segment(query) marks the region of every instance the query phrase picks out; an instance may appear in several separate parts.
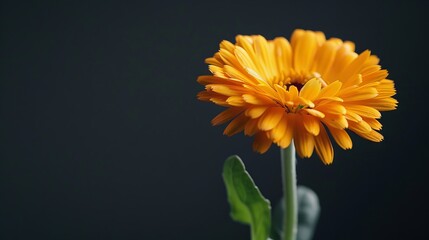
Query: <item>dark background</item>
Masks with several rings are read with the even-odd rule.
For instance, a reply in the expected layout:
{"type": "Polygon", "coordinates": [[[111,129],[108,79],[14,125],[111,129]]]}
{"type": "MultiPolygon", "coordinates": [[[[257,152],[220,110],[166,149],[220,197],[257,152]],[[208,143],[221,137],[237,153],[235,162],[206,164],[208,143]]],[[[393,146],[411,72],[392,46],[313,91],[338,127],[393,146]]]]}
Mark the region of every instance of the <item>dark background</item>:
{"type": "Polygon", "coordinates": [[[372,143],[353,135],[354,147],[350,152],[336,147],[334,165],[326,166],[316,157],[298,160],[298,183],[310,187],[318,193],[322,209],[320,221],[314,239],[344,240],[379,239],[423,239],[427,232],[427,220],[428,146],[426,109],[428,80],[427,14],[428,6],[425,1],[372,2],[283,1],[279,3],[260,2],[163,2],[60,1],[53,3],[1,1],[1,17],[0,124],[1,128],[0,159],[0,239],[249,239],[249,227],[233,222],[230,218],[221,172],[224,159],[233,154],[240,155],[265,196],[275,204],[281,195],[279,152],[275,147],[262,156],[251,150],[251,140],[241,134],[230,138],[221,135],[224,127],[212,127],[209,121],[222,109],[211,104],[197,101],[195,94],[204,88],[196,83],[197,76],[209,73],[203,59],[217,52],[219,42],[224,39],[233,41],[236,34],[261,34],[270,39],[277,36],[289,37],[295,28],[325,31],[325,35],[354,41],[359,52],[368,49],[380,57],[382,65],[396,82],[399,110],[384,113],[382,117],[384,142],[372,143]]]}

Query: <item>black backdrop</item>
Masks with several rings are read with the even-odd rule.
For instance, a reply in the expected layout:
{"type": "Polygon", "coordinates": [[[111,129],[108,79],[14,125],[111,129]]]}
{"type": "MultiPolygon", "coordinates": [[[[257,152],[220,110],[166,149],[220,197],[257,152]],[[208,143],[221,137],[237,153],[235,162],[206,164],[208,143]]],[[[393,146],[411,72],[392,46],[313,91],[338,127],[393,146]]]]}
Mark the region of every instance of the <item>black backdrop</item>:
{"type": "Polygon", "coordinates": [[[326,167],[316,157],[298,160],[298,182],[315,190],[319,194],[322,210],[315,239],[359,240],[364,239],[422,239],[427,231],[425,219],[427,215],[428,171],[426,99],[427,78],[427,3],[412,1],[396,2],[294,1],[246,3],[213,1],[207,2],[164,2],[58,1],[50,3],[1,1],[1,18],[0,123],[1,128],[0,191],[0,239],[249,239],[249,227],[230,221],[221,172],[224,159],[233,154],[240,155],[265,196],[275,203],[281,195],[279,152],[274,146],[267,154],[260,155],[251,151],[251,139],[239,135],[229,138],[222,135],[223,127],[212,127],[208,121],[222,109],[211,104],[198,102],[194,95],[203,88],[196,83],[196,76],[209,73],[203,60],[217,51],[219,42],[224,39],[233,41],[236,34],[261,34],[267,37],[289,36],[295,27],[323,31],[326,35],[354,41],[358,51],[369,49],[381,58],[381,65],[388,70],[398,89],[399,110],[384,113],[382,117],[384,141],[377,144],[353,136],[354,148],[348,152],[336,147],[334,164],[326,167]]]}

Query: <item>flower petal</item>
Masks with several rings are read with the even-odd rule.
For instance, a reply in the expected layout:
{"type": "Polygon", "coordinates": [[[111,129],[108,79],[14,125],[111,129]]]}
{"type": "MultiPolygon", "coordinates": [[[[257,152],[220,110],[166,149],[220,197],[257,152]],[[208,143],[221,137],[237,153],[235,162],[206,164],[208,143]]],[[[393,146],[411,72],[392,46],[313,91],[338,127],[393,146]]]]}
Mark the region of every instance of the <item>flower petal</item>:
{"type": "Polygon", "coordinates": [[[258,124],[258,128],[264,131],[267,131],[272,129],[277,126],[277,125],[280,121],[285,113],[284,109],[279,107],[274,107],[267,109],[259,120],[258,124]]]}
{"type": "Polygon", "coordinates": [[[319,134],[320,130],[320,121],[318,120],[314,117],[310,115],[304,115],[302,116],[303,124],[304,126],[307,131],[308,132],[315,136],[316,136],[319,134]]]}
{"type": "Polygon", "coordinates": [[[314,136],[307,132],[304,127],[302,123],[297,123],[296,125],[295,123],[294,136],[294,142],[298,154],[301,158],[306,157],[308,157],[307,158],[311,156],[314,150],[315,141],[314,136]]]}
{"type": "Polygon", "coordinates": [[[282,37],[279,37],[274,39],[275,53],[277,66],[279,73],[280,73],[284,76],[288,75],[290,72],[291,67],[292,69],[292,50],[288,40],[282,37]]]}
{"type": "Polygon", "coordinates": [[[345,116],[343,115],[327,114],[326,113],[325,118],[322,119],[323,123],[327,124],[328,125],[339,129],[343,129],[348,127],[348,122],[345,116]]]}
{"type": "Polygon", "coordinates": [[[348,104],[350,105],[346,105],[347,111],[348,112],[353,112],[363,117],[374,118],[379,118],[381,117],[381,113],[377,110],[375,108],[362,105],[356,105],[348,104]]]}
{"type": "Polygon", "coordinates": [[[212,119],[211,122],[214,126],[222,124],[230,120],[242,112],[244,110],[241,108],[228,108],[228,109],[222,112],[212,119]]]}
{"type": "Polygon", "coordinates": [[[252,136],[258,132],[259,130],[257,126],[258,124],[259,119],[249,119],[246,123],[244,129],[244,134],[248,136],[252,136]]]}
{"type": "Polygon", "coordinates": [[[288,127],[288,114],[283,114],[283,116],[281,120],[279,122],[276,127],[273,128],[270,132],[270,138],[273,139],[274,142],[279,142],[283,137],[288,127]]]}
{"type": "Polygon", "coordinates": [[[314,32],[309,31],[305,31],[299,38],[297,41],[292,43],[293,53],[293,64],[294,68],[297,72],[308,71],[311,67],[314,56],[317,50],[318,45],[316,36],[314,32]]]}
{"type": "Polygon", "coordinates": [[[320,91],[319,96],[318,98],[320,99],[321,98],[332,97],[336,96],[340,89],[341,89],[342,85],[342,83],[341,82],[337,80],[338,81],[333,82],[329,84],[324,88],[320,91]]]}
{"type": "Polygon", "coordinates": [[[382,126],[382,124],[377,120],[373,118],[363,118],[363,120],[367,122],[371,127],[372,129],[377,130],[381,130],[382,126]]]}
{"type": "Polygon", "coordinates": [[[240,95],[242,94],[242,90],[238,89],[231,85],[229,86],[222,84],[209,84],[211,85],[206,85],[206,88],[208,88],[212,91],[226,96],[235,96],[240,95]]]}
{"type": "Polygon", "coordinates": [[[295,126],[295,114],[286,114],[286,119],[287,125],[283,135],[281,138],[277,143],[281,148],[286,148],[291,144],[294,132],[295,126]]]}
{"type": "Polygon", "coordinates": [[[345,115],[347,111],[345,107],[341,104],[336,102],[329,102],[331,103],[321,104],[315,107],[315,109],[326,114],[326,113],[333,114],[345,115]]]}
{"type": "Polygon", "coordinates": [[[255,37],[253,46],[255,51],[255,56],[257,60],[257,64],[259,65],[259,69],[261,69],[262,77],[266,79],[270,79],[274,76],[274,72],[270,70],[275,66],[275,62],[270,62],[270,58],[268,52],[268,44],[265,38],[259,35],[255,37]]]}
{"type": "Polygon", "coordinates": [[[308,113],[313,116],[320,118],[324,118],[325,116],[325,114],[315,109],[307,109],[309,108],[301,110],[304,111],[308,113]]]}
{"type": "Polygon", "coordinates": [[[380,81],[384,79],[388,76],[388,74],[387,70],[382,70],[375,72],[365,75],[362,76],[362,79],[363,83],[375,82],[380,81]]]}
{"type": "Polygon", "coordinates": [[[253,147],[254,150],[260,153],[265,153],[270,147],[272,143],[272,141],[266,136],[266,132],[260,132],[256,134],[254,138],[253,147]]]}
{"type": "Polygon", "coordinates": [[[349,89],[346,91],[341,91],[340,95],[338,95],[346,101],[356,101],[370,99],[375,97],[378,95],[378,91],[373,87],[367,87],[365,88],[359,88],[349,89]]]}
{"type": "Polygon", "coordinates": [[[316,78],[314,78],[305,83],[300,92],[299,95],[301,97],[308,100],[313,101],[317,98],[320,92],[321,88],[321,82],[316,78]]]}
{"type": "Polygon", "coordinates": [[[338,145],[344,150],[351,149],[353,145],[350,137],[346,131],[347,130],[330,127],[328,125],[329,131],[330,131],[332,136],[338,145]]]}
{"type": "Polygon", "coordinates": [[[224,134],[228,136],[231,136],[242,131],[248,119],[248,117],[247,117],[242,113],[228,124],[224,131],[224,134]]]}
{"type": "Polygon", "coordinates": [[[368,50],[366,50],[363,52],[356,58],[345,68],[343,70],[341,73],[339,78],[342,79],[347,79],[353,75],[357,74],[362,69],[363,65],[367,60],[371,54],[372,53],[368,50]]]}
{"type": "Polygon", "coordinates": [[[368,140],[375,142],[380,142],[384,139],[382,135],[378,132],[374,130],[371,131],[366,133],[358,132],[355,133],[362,137],[368,140]]]}
{"type": "Polygon", "coordinates": [[[334,61],[336,54],[338,46],[338,42],[329,40],[323,44],[318,50],[316,54],[315,61],[313,65],[313,71],[317,72],[324,76],[326,72],[328,72],[330,68],[334,61]]]}
{"type": "Polygon", "coordinates": [[[332,144],[327,133],[325,129],[321,123],[319,123],[320,125],[320,131],[319,135],[315,137],[315,146],[316,152],[321,159],[324,164],[331,164],[333,161],[334,153],[332,144]]]}
{"type": "Polygon", "coordinates": [[[245,111],[246,116],[247,116],[253,119],[258,118],[267,110],[267,107],[265,106],[257,106],[249,108],[245,111]]]}
{"type": "Polygon", "coordinates": [[[262,95],[257,95],[245,94],[242,96],[245,102],[256,105],[269,105],[275,103],[274,101],[262,95]]]}
{"type": "Polygon", "coordinates": [[[245,102],[241,96],[231,96],[226,99],[226,102],[231,106],[240,107],[245,106],[245,102]]]}
{"type": "Polygon", "coordinates": [[[363,121],[356,122],[352,122],[352,120],[349,124],[349,129],[356,133],[367,133],[371,131],[372,131],[372,129],[370,125],[366,122],[362,120],[363,121]]]}

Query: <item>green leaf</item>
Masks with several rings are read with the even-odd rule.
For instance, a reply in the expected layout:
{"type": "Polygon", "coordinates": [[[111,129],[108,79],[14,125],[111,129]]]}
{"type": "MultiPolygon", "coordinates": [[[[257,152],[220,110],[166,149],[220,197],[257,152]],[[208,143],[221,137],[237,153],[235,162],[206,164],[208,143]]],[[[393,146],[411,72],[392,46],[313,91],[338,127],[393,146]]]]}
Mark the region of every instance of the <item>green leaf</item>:
{"type": "MultiPolygon", "coordinates": [[[[302,186],[298,186],[297,190],[298,204],[298,225],[297,240],[311,240],[315,229],[317,224],[318,219],[320,212],[320,207],[318,198],[316,193],[310,189],[306,187],[302,186]]],[[[279,239],[282,234],[283,230],[283,214],[284,210],[283,203],[283,197],[275,207],[273,213],[273,228],[272,237],[275,239],[279,239]]]]}
{"type": "Polygon", "coordinates": [[[225,162],[223,170],[223,177],[227,192],[228,201],[231,208],[231,212],[230,214],[233,220],[250,225],[251,229],[251,240],[265,240],[269,239],[271,228],[271,209],[269,200],[265,199],[246,170],[244,164],[238,156],[235,155],[228,158],[225,162]]]}

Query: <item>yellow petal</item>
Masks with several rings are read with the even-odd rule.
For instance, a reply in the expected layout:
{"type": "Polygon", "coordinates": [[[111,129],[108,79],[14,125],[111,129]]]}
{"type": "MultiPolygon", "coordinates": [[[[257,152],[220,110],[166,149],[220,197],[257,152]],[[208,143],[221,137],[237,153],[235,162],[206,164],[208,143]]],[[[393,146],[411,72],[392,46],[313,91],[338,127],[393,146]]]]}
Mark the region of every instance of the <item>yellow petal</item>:
{"type": "Polygon", "coordinates": [[[330,82],[332,82],[338,80],[344,80],[339,78],[340,73],[344,68],[346,66],[351,62],[357,57],[357,54],[351,50],[352,46],[349,44],[344,43],[344,44],[339,47],[336,54],[335,59],[330,68],[328,72],[326,72],[323,76],[325,81],[330,82]]]}
{"type": "Polygon", "coordinates": [[[295,29],[292,34],[290,40],[291,38],[291,45],[294,50],[295,47],[294,46],[296,45],[299,40],[300,42],[302,38],[306,31],[302,29],[295,29]]]}
{"type": "MultiPolygon", "coordinates": [[[[248,69],[245,70],[251,70],[256,73],[260,76],[262,75],[262,71],[259,66],[257,57],[256,56],[253,45],[253,41],[249,40],[253,39],[248,36],[237,35],[236,39],[237,45],[236,49],[239,49],[239,46],[243,51],[240,50],[241,53],[246,53],[247,56],[241,56],[246,58],[246,65],[242,66],[248,66],[248,69]]],[[[236,54],[238,61],[239,59],[241,61],[245,59],[240,59],[236,51],[235,54],[236,54]]]]}
{"type": "Polygon", "coordinates": [[[245,94],[242,96],[245,102],[256,105],[267,105],[275,103],[276,102],[272,102],[274,101],[262,95],[257,95],[245,94]]]}
{"type": "Polygon", "coordinates": [[[339,81],[336,81],[329,84],[324,88],[320,91],[318,99],[323,98],[336,96],[340,89],[341,89],[342,85],[343,84],[339,81]]]}
{"type": "Polygon", "coordinates": [[[294,143],[296,147],[296,150],[298,154],[301,158],[306,157],[310,157],[312,154],[314,150],[315,141],[314,136],[307,132],[302,124],[303,123],[297,123],[296,125],[295,123],[294,139],[294,143]]]}
{"type": "Polygon", "coordinates": [[[230,120],[236,116],[244,110],[241,108],[228,108],[228,109],[222,112],[212,119],[211,122],[214,125],[219,125],[224,123],[230,120]]]}
{"type": "Polygon", "coordinates": [[[382,124],[377,120],[373,118],[366,118],[362,119],[364,120],[370,125],[372,129],[377,130],[381,130],[382,126],[382,124]]]}
{"type": "Polygon", "coordinates": [[[293,85],[291,85],[288,90],[288,93],[289,91],[291,101],[296,101],[298,98],[299,93],[297,87],[293,85]]]}
{"type": "Polygon", "coordinates": [[[208,100],[212,97],[210,93],[206,91],[202,91],[198,93],[197,96],[198,100],[205,101],[210,101],[208,100]]]}
{"type": "Polygon", "coordinates": [[[363,120],[361,116],[356,113],[351,111],[347,111],[346,115],[345,115],[347,120],[349,120],[353,121],[358,122],[363,120]]]}
{"type": "Polygon", "coordinates": [[[292,69],[292,50],[288,40],[282,37],[279,37],[274,39],[275,52],[277,67],[280,73],[284,76],[288,75],[290,72],[291,67],[292,69]]]}
{"type": "Polygon", "coordinates": [[[365,88],[358,88],[350,89],[346,91],[341,91],[339,96],[346,101],[356,101],[374,98],[375,97],[378,95],[378,91],[373,87],[367,87],[365,88]]]}
{"type": "Polygon", "coordinates": [[[366,66],[375,65],[379,64],[380,60],[376,55],[371,55],[367,60],[364,65],[366,68],[366,66]]]}
{"type": "Polygon", "coordinates": [[[216,65],[214,66],[222,67],[223,65],[224,64],[217,59],[213,57],[209,57],[211,58],[207,58],[205,59],[205,63],[206,63],[210,65],[216,65]]]}
{"type": "Polygon", "coordinates": [[[361,84],[363,82],[362,77],[362,75],[360,74],[356,74],[354,75],[353,75],[344,81],[343,84],[342,88],[346,88],[350,86],[357,85],[361,84]]]}
{"type": "Polygon", "coordinates": [[[372,131],[372,129],[369,124],[362,120],[363,121],[355,122],[350,122],[349,125],[349,129],[356,133],[367,133],[371,131],[372,131]]]}
{"type": "Polygon", "coordinates": [[[257,72],[254,70],[250,68],[245,68],[246,72],[256,80],[260,83],[265,83],[266,81],[267,80],[262,77],[262,73],[261,72],[257,72]]]}
{"type": "Polygon", "coordinates": [[[381,70],[381,66],[379,65],[371,65],[367,66],[362,69],[360,73],[363,75],[367,75],[371,73],[377,72],[377,71],[381,70]]]}
{"type": "Polygon", "coordinates": [[[315,33],[311,31],[305,31],[298,41],[294,45],[295,41],[292,45],[294,57],[293,55],[293,63],[294,69],[298,72],[306,71],[310,70],[318,45],[317,47],[317,39],[315,33]]]}
{"type": "Polygon", "coordinates": [[[228,136],[231,136],[242,131],[248,119],[243,113],[242,113],[228,124],[224,131],[224,134],[228,136]]]}
{"type": "Polygon", "coordinates": [[[252,59],[246,51],[242,48],[238,46],[237,46],[234,52],[235,55],[238,61],[246,72],[248,74],[254,78],[249,78],[255,83],[259,82],[263,79],[262,78],[258,72],[258,70],[252,59]]]}
{"type": "Polygon", "coordinates": [[[206,89],[209,89],[217,93],[227,96],[234,96],[241,95],[242,91],[241,91],[233,86],[230,85],[230,86],[218,84],[209,84],[211,85],[206,85],[206,89]]]}
{"type": "Polygon", "coordinates": [[[225,65],[223,69],[224,73],[225,73],[231,78],[235,79],[240,82],[251,83],[257,83],[258,81],[252,77],[248,75],[247,76],[247,72],[242,72],[239,70],[235,68],[228,65],[225,65]]]}
{"type": "Polygon", "coordinates": [[[226,77],[226,76],[223,71],[223,67],[221,66],[210,65],[209,67],[209,71],[213,74],[218,77],[226,77]]]}
{"type": "Polygon", "coordinates": [[[246,105],[246,104],[242,97],[240,96],[231,96],[226,99],[226,101],[230,106],[241,107],[246,105]]]}
{"type": "Polygon", "coordinates": [[[383,98],[379,99],[376,98],[372,99],[370,100],[372,101],[361,101],[368,106],[374,107],[376,109],[380,111],[388,111],[396,109],[398,102],[396,99],[390,98],[383,98]]]}
{"type": "Polygon", "coordinates": [[[249,119],[246,123],[244,129],[244,134],[248,136],[252,136],[258,132],[259,130],[257,126],[258,124],[259,119],[249,119]]]}
{"type": "Polygon", "coordinates": [[[315,31],[317,32],[314,32],[316,36],[316,39],[318,47],[319,47],[326,41],[326,37],[324,33],[320,31],[315,31]]]}
{"type": "Polygon", "coordinates": [[[259,35],[255,37],[253,46],[254,46],[256,60],[255,64],[257,64],[261,70],[262,75],[261,76],[266,79],[270,79],[273,77],[274,73],[271,69],[271,68],[274,64],[274,62],[270,64],[268,53],[268,46],[267,42],[265,38],[259,35]]]}
{"type": "Polygon", "coordinates": [[[299,104],[304,106],[308,106],[308,107],[312,108],[316,105],[313,102],[307,99],[302,97],[297,97],[299,98],[295,101],[299,104]]]}
{"type": "Polygon", "coordinates": [[[347,120],[344,115],[340,115],[326,114],[324,118],[322,120],[324,123],[335,128],[342,129],[347,128],[349,125],[347,120]]]}
{"type": "Polygon", "coordinates": [[[321,46],[316,54],[315,59],[312,70],[319,73],[323,76],[328,72],[335,59],[336,53],[339,44],[333,41],[327,41],[321,46]]]}
{"type": "Polygon", "coordinates": [[[228,104],[225,99],[221,98],[211,97],[213,98],[208,99],[212,102],[216,104],[221,106],[228,107],[233,106],[229,104],[228,104]]]}
{"type": "Polygon", "coordinates": [[[291,99],[289,92],[283,87],[277,84],[275,85],[274,86],[274,87],[280,100],[283,105],[288,101],[292,100],[291,99]]]}
{"type": "Polygon", "coordinates": [[[351,111],[363,117],[374,118],[379,118],[381,117],[381,113],[377,110],[375,108],[362,105],[353,105],[351,104],[346,106],[348,112],[351,111]]]}
{"type": "Polygon", "coordinates": [[[279,107],[274,107],[267,109],[259,120],[258,124],[258,128],[264,131],[267,131],[272,129],[277,126],[277,125],[280,121],[285,113],[284,109],[279,107]]]}
{"type": "Polygon", "coordinates": [[[372,130],[372,131],[365,133],[360,132],[356,132],[358,135],[368,140],[375,142],[380,142],[384,139],[383,136],[379,132],[372,130]]]}
{"type": "Polygon", "coordinates": [[[345,68],[344,69],[340,75],[339,79],[347,79],[353,75],[357,74],[362,68],[364,63],[366,62],[370,55],[371,54],[369,50],[366,50],[362,53],[355,59],[345,68]]]}
{"type": "Polygon", "coordinates": [[[328,126],[329,130],[330,131],[332,136],[338,145],[344,150],[351,149],[353,145],[350,137],[346,131],[347,130],[342,129],[334,128],[328,126]]]}
{"type": "Polygon", "coordinates": [[[363,83],[375,82],[380,81],[387,78],[388,74],[387,70],[379,70],[379,71],[364,75],[362,75],[362,79],[363,83]]]}
{"type": "Polygon", "coordinates": [[[354,52],[355,50],[355,43],[350,41],[345,41],[344,44],[345,47],[350,51],[354,52]]]}
{"type": "Polygon", "coordinates": [[[302,115],[303,124],[306,130],[313,135],[316,136],[319,134],[320,130],[320,124],[319,120],[314,117],[310,115],[302,115]]]}
{"type": "Polygon", "coordinates": [[[198,77],[197,82],[203,85],[216,84],[231,85],[238,86],[242,85],[242,82],[238,81],[234,81],[230,79],[226,78],[224,78],[213,76],[209,76],[206,75],[198,77]]]}
{"type": "Polygon", "coordinates": [[[234,44],[233,44],[230,42],[226,40],[224,40],[219,44],[219,48],[222,49],[224,49],[230,52],[234,52],[233,51],[235,47],[234,44]]]}
{"type": "Polygon", "coordinates": [[[249,55],[248,52],[241,47],[239,46],[237,46],[234,51],[234,53],[237,59],[242,66],[246,68],[250,68],[256,70],[256,67],[252,59],[249,55]]]}
{"type": "Polygon", "coordinates": [[[394,82],[392,80],[384,79],[379,82],[380,84],[376,86],[376,88],[379,94],[378,96],[383,97],[390,97],[395,95],[396,93],[394,82]]]}
{"type": "Polygon", "coordinates": [[[257,91],[257,92],[266,96],[271,99],[275,99],[277,100],[279,96],[278,91],[277,93],[276,89],[269,85],[262,83],[252,87],[257,91]]]}
{"type": "Polygon", "coordinates": [[[329,102],[343,102],[345,101],[341,98],[337,97],[326,97],[320,98],[320,97],[314,101],[322,104],[325,104],[329,102]]]}
{"type": "Polygon", "coordinates": [[[260,132],[255,135],[255,136],[253,144],[253,149],[258,152],[261,153],[265,153],[270,147],[272,143],[272,141],[266,136],[266,132],[260,132]]]}
{"type": "Polygon", "coordinates": [[[333,162],[334,154],[333,147],[326,131],[322,124],[318,123],[320,124],[320,131],[319,135],[315,137],[315,146],[316,152],[321,159],[324,164],[330,164],[333,162]]]}
{"type": "Polygon", "coordinates": [[[284,133],[282,137],[277,143],[281,148],[286,148],[291,144],[293,136],[295,125],[295,115],[297,114],[287,114],[286,116],[287,126],[284,133]]]}
{"type": "Polygon", "coordinates": [[[283,116],[282,118],[277,125],[277,126],[272,129],[270,133],[270,138],[273,139],[274,142],[276,142],[280,141],[283,137],[289,124],[287,118],[288,120],[287,114],[283,114],[283,116]]]}
{"type": "Polygon", "coordinates": [[[221,59],[228,65],[237,67],[240,66],[240,65],[237,59],[233,53],[224,49],[220,49],[219,51],[221,59]]]}
{"type": "Polygon", "coordinates": [[[301,110],[304,111],[308,113],[313,116],[320,118],[324,118],[325,116],[325,114],[317,110],[313,109],[305,109],[301,110]]]}
{"type": "Polygon", "coordinates": [[[257,106],[249,108],[245,111],[246,116],[247,116],[253,119],[258,118],[266,111],[267,107],[263,106],[257,106]]]}
{"type": "Polygon", "coordinates": [[[315,107],[315,109],[326,114],[327,113],[332,114],[345,115],[347,111],[345,107],[342,105],[336,102],[332,102],[325,104],[321,104],[315,107]]]}
{"type": "Polygon", "coordinates": [[[299,94],[299,96],[303,98],[311,101],[315,100],[318,96],[321,89],[321,82],[316,78],[314,78],[305,83],[301,90],[299,94]]]}

